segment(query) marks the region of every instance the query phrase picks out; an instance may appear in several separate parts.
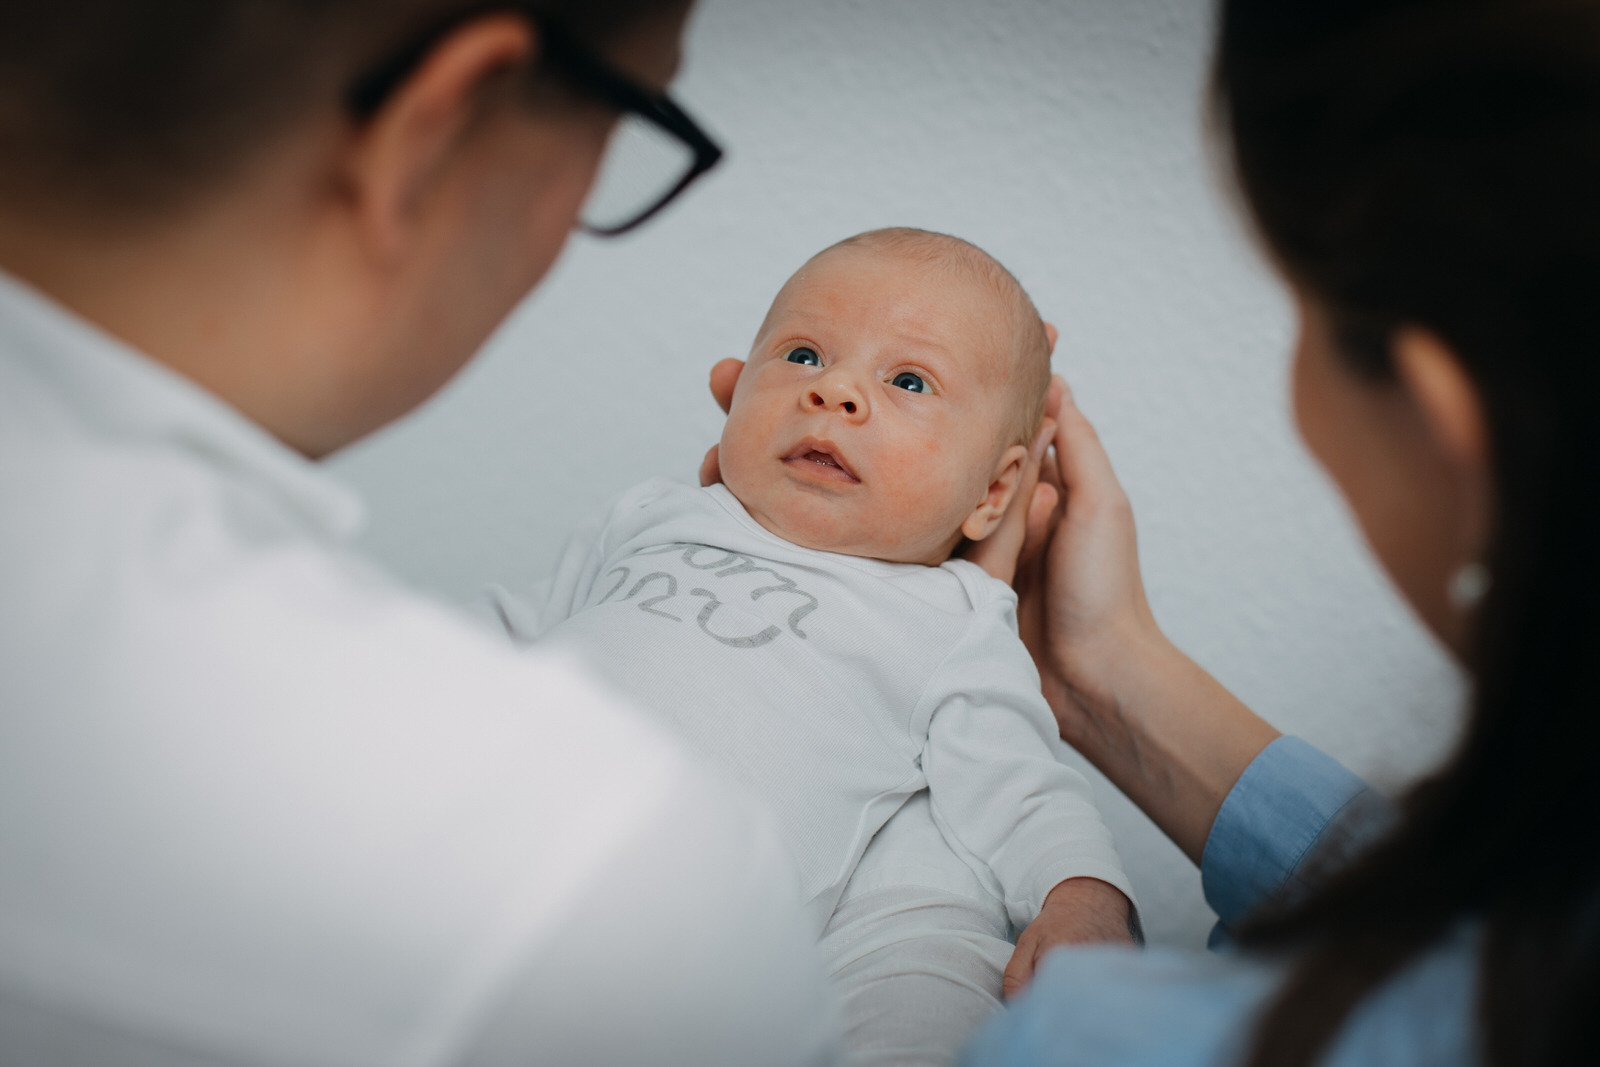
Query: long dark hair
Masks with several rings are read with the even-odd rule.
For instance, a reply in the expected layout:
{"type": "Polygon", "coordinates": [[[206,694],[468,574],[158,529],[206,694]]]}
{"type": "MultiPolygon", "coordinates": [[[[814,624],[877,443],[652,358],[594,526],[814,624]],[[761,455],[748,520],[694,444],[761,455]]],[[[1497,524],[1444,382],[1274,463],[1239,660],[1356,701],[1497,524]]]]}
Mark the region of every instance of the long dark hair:
{"type": "Polygon", "coordinates": [[[1290,280],[1329,310],[1342,356],[1362,374],[1391,375],[1389,340],[1408,323],[1431,329],[1453,349],[1483,395],[1490,430],[1496,506],[1489,565],[1494,585],[1477,610],[1468,664],[1476,685],[1471,722],[1453,760],[1403,799],[1399,828],[1308,900],[1258,916],[1241,934],[1247,947],[1296,953],[1290,979],[1256,1031],[1252,1067],[1304,1067],[1320,1057],[1357,1003],[1447,935],[1469,926],[1479,939],[1481,1048],[1494,1066],[1600,1063],[1600,775],[1600,442],[1600,3],[1595,0],[1224,0],[1215,89],[1239,184],[1260,233],[1290,280]]]}

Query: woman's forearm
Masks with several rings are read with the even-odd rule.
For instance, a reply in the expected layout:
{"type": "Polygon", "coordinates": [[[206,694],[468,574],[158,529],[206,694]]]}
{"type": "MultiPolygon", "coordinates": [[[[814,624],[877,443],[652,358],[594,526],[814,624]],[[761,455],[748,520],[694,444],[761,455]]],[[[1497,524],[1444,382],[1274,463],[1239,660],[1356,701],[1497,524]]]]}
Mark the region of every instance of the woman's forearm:
{"type": "Polygon", "coordinates": [[[1128,636],[1091,671],[1072,671],[1071,676],[1094,679],[1091,687],[1046,679],[1046,693],[1062,727],[1063,738],[1103,772],[1198,865],[1220,806],[1249,763],[1280,734],[1152,626],[1144,634],[1128,636]]]}
{"type": "MultiPolygon", "coordinates": [[[[1062,736],[1131,798],[1198,864],[1222,802],[1254,758],[1280,734],[1166,639],[1156,622],[1143,589],[1133,511],[1095,431],[1076,406],[1064,381],[1056,378],[1048,399],[1054,454],[1049,458],[1037,442],[1039,491],[1025,492],[1009,519],[1014,527],[1004,553],[1016,559],[1014,569],[987,562],[992,574],[1013,578],[1019,596],[1018,629],[1033,655],[1062,736]]],[[[1026,489],[1035,473],[1031,462],[1023,482],[1026,489]]]]}

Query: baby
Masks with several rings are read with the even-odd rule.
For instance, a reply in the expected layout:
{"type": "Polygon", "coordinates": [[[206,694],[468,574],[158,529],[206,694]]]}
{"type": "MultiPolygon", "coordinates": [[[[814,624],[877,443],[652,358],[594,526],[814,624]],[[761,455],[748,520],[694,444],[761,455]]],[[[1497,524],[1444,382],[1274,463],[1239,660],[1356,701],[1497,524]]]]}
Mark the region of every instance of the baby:
{"type": "MultiPolygon", "coordinates": [[[[796,859],[817,932],[835,947],[861,943],[833,914],[869,844],[895,811],[926,787],[934,824],[1019,931],[1037,919],[1060,882],[1096,878],[1133,895],[1085,780],[1052,753],[1055,724],[1017,630],[1013,591],[953,553],[964,539],[982,540],[995,530],[1010,503],[1043,412],[1050,371],[1047,331],[1019,283],[989,256],[955,237],[891,229],[853,237],[815,256],[778,293],[740,376],[719,448],[722,484],[699,488],[659,479],[630,489],[568,543],[552,583],[532,602],[501,597],[499,613],[518,639],[559,639],[772,804],[796,859]]],[[[920,1017],[939,1017],[941,1006],[878,973],[843,991],[849,1017],[867,1027],[916,1001],[920,1017]]],[[[959,998],[963,984],[979,987],[991,1007],[1000,991],[996,965],[951,965],[974,978],[941,984],[959,998]]]]}

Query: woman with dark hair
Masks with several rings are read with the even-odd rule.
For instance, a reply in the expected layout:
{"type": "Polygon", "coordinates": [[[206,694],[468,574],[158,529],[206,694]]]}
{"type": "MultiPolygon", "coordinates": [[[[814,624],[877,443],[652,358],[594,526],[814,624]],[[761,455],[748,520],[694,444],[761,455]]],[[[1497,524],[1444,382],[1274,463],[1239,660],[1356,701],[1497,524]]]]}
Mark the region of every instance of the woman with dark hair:
{"type": "Polygon", "coordinates": [[[787,857],[765,818],[705,775],[673,742],[559,656],[514,651],[369,569],[350,548],[360,504],[311,462],[400,416],[440,388],[547,269],[580,217],[602,235],[640,223],[716,160],[717,149],[661,90],[674,73],[688,0],[0,0],[0,1062],[10,1067],[119,1065],[806,1064],[831,1061],[835,1034],[787,857]],[[670,167],[626,173],[587,196],[604,152],[642,122],[679,150],[670,167]]]}
{"type": "Polygon", "coordinates": [[[1600,345],[1600,2],[1578,0],[1224,0],[1214,90],[1249,215],[1300,306],[1293,402],[1303,437],[1339,486],[1389,577],[1475,680],[1471,721],[1452,760],[1392,806],[1304,742],[1280,737],[1165,641],[1140,588],[1131,512],[1092,430],[1066,397],[1060,408],[1055,485],[1036,496],[1030,542],[1045,544],[1046,505],[1066,502],[1046,550],[1023,552],[1024,623],[1065,738],[1103,769],[1200,865],[1208,898],[1238,950],[1204,960],[1173,953],[1064,949],[1047,962],[1028,994],[969,1050],[970,1064],[1249,1064],[1255,1067],[1437,1063],[1527,1067],[1600,1062],[1600,796],[1590,771],[1600,747],[1595,671],[1600,661],[1600,418],[1600,345]]]}

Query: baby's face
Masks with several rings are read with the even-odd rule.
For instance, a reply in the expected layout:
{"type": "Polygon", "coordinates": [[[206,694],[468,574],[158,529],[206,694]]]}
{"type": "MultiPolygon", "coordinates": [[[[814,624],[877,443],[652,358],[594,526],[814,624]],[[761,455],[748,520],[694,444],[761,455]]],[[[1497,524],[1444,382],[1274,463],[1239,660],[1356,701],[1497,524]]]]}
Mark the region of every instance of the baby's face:
{"type": "Polygon", "coordinates": [[[779,293],[739,380],[719,450],[723,482],[765,529],[805,547],[895,561],[938,565],[975,526],[968,518],[991,497],[991,483],[1020,450],[1001,438],[1007,420],[1010,371],[1009,327],[1002,304],[981,282],[880,250],[847,247],[826,253],[803,268],[779,293]]]}

